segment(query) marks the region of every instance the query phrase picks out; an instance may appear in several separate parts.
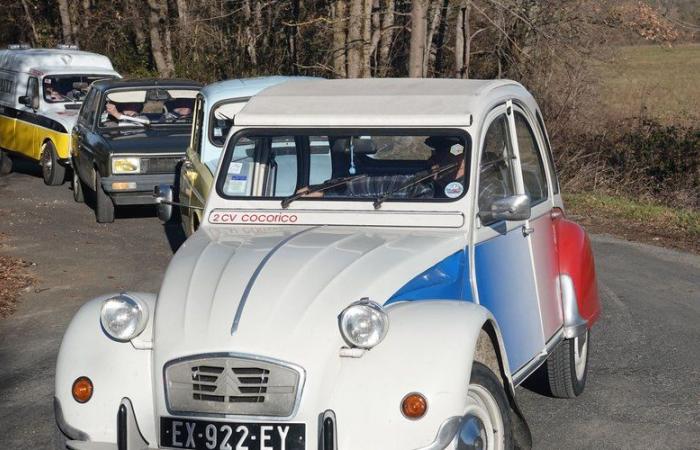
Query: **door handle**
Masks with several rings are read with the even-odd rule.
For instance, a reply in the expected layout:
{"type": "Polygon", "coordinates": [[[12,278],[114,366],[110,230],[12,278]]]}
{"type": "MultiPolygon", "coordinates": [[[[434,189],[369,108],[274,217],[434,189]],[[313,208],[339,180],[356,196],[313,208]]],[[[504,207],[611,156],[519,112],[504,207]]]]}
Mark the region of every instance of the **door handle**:
{"type": "Polygon", "coordinates": [[[522,227],[522,233],[524,237],[526,237],[533,233],[535,231],[533,227],[529,227],[524,225],[522,227]]]}

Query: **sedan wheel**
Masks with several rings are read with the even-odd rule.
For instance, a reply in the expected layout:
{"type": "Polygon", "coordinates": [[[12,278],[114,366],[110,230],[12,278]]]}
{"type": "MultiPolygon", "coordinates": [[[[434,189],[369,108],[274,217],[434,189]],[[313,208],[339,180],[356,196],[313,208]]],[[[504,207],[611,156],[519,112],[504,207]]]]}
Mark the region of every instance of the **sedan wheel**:
{"type": "Polygon", "coordinates": [[[546,362],[546,369],[550,390],[553,396],[561,398],[573,398],[581,394],[585,387],[587,376],[588,362],[590,339],[590,333],[588,329],[586,332],[572,339],[566,339],[551,353],[546,362]]]}
{"type": "Polygon", "coordinates": [[[74,201],[80,203],[84,202],[84,192],[83,188],[82,183],[75,167],[73,164],[72,177],[72,185],[73,197],[74,201]]]}

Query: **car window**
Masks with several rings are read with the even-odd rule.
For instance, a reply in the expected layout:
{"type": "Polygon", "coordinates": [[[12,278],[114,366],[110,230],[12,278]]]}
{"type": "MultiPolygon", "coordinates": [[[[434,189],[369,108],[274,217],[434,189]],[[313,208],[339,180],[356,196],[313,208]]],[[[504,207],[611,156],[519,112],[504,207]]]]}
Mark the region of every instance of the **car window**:
{"type": "Polygon", "coordinates": [[[39,93],[39,85],[37,77],[29,77],[27,86],[26,95],[31,99],[33,107],[36,109],[38,107],[39,93]]]}
{"type": "Polygon", "coordinates": [[[209,128],[209,132],[210,140],[214,145],[219,147],[223,146],[230,130],[233,124],[234,116],[244,107],[247,102],[247,99],[243,101],[238,100],[220,103],[215,105],[211,114],[209,128]]]}
{"type": "Polygon", "coordinates": [[[85,99],[83,106],[81,110],[79,119],[81,123],[87,126],[91,126],[93,125],[97,107],[97,100],[98,94],[96,90],[90,89],[85,99]]]}
{"type": "Polygon", "coordinates": [[[320,184],[332,177],[332,167],[330,149],[330,145],[327,137],[319,136],[311,136],[309,144],[310,146],[310,162],[309,183],[312,185],[320,184]]]}
{"type": "Polygon", "coordinates": [[[490,125],[485,135],[480,164],[480,178],[478,196],[479,211],[489,210],[491,205],[495,200],[515,195],[515,187],[513,167],[513,154],[507,118],[504,114],[494,120],[490,125]]]}
{"type": "Polygon", "coordinates": [[[271,138],[271,149],[269,153],[268,164],[268,176],[266,186],[266,191],[269,195],[274,197],[291,195],[296,189],[298,170],[297,165],[297,148],[294,136],[281,136],[271,138]]]}
{"type": "Polygon", "coordinates": [[[537,205],[548,198],[548,185],[541,152],[537,145],[533,132],[526,118],[520,113],[515,111],[515,119],[516,131],[525,193],[530,197],[530,205],[537,205]]]}
{"type": "Polygon", "coordinates": [[[195,103],[194,112],[193,128],[191,134],[191,146],[195,153],[201,158],[204,112],[204,108],[205,102],[202,96],[198,95],[195,103]]]}
{"type": "Polygon", "coordinates": [[[547,161],[549,169],[552,179],[553,190],[553,194],[556,195],[560,192],[559,182],[553,158],[552,150],[550,144],[549,140],[544,123],[540,114],[539,111],[536,114],[538,125],[544,142],[546,147],[547,153],[547,161]]]}

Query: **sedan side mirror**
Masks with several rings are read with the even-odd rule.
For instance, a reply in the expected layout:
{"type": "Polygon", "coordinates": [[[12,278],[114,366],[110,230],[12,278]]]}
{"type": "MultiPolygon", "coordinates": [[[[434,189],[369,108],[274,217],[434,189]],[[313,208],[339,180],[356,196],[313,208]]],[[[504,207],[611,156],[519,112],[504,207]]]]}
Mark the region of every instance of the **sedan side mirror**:
{"type": "Polygon", "coordinates": [[[490,206],[490,210],[478,212],[482,223],[492,223],[505,220],[508,221],[518,221],[530,219],[531,214],[530,199],[528,195],[523,194],[497,199],[492,202],[490,206]]]}
{"type": "Polygon", "coordinates": [[[173,199],[173,191],[172,186],[166,184],[162,184],[155,187],[153,195],[157,204],[158,214],[159,219],[164,223],[169,221],[172,217],[173,199]]]}

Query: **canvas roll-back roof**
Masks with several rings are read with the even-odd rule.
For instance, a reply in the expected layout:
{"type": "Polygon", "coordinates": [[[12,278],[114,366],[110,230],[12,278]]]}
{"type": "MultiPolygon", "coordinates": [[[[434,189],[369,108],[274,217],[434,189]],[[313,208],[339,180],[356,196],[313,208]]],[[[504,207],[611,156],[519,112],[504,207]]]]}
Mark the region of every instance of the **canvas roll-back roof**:
{"type": "Polygon", "coordinates": [[[99,68],[105,70],[114,71],[112,64],[108,57],[100,54],[77,50],[32,48],[34,49],[0,50],[0,69],[22,72],[28,72],[31,70],[37,70],[49,73],[53,70],[61,70],[72,67],[79,68],[88,68],[92,69],[99,68]]]}
{"type": "Polygon", "coordinates": [[[388,126],[467,126],[471,124],[471,114],[483,107],[489,93],[498,87],[511,86],[525,90],[518,83],[508,80],[417,79],[340,79],[333,80],[292,81],[268,88],[253,98],[235,118],[235,125],[240,126],[298,126],[302,127],[323,126],[357,127],[388,126]]]}

